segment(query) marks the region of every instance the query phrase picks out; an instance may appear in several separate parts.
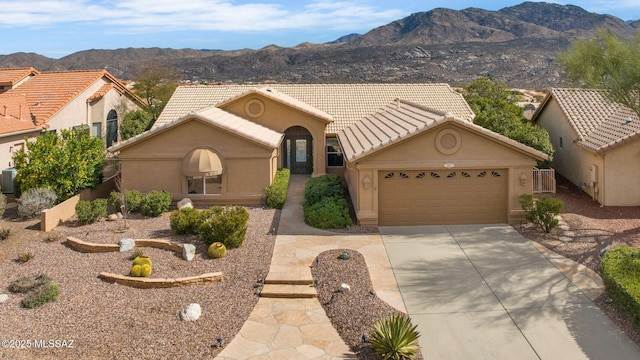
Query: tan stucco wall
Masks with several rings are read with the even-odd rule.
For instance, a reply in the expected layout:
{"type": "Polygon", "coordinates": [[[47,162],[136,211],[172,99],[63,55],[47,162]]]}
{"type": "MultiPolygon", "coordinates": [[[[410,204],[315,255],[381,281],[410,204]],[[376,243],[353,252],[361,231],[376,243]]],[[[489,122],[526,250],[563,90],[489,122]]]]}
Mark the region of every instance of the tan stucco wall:
{"type": "Polygon", "coordinates": [[[636,140],[613,149],[605,153],[603,160],[604,166],[600,166],[599,176],[601,180],[601,188],[605,190],[599,197],[602,205],[609,206],[640,206],[640,190],[639,186],[640,172],[640,141],[636,140]]]}
{"type": "Polygon", "coordinates": [[[532,170],[537,161],[530,156],[470,131],[453,125],[446,125],[434,129],[382,150],[368,157],[357,163],[348,163],[348,167],[345,173],[345,178],[348,184],[359,221],[364,225],[377,225],[378,217],[378,171],[397,169],[416,170],[446,170],[445,163],[453,169],[506,169],[509,175],[508,196],[508,209],[507,220],[512,223],[525,218],[518,199],[520,195],[527,193],[532,194],[532,170]],[[449,155],[441,154],[435,146],[436,135],[443,129],[452,129],[460,135],[461,145],[456,153],[449,155]],[[524,186],[519,182],[522,173],[527,180],[524,186]],[[365,177],[370,182],[370,186],[365,190],[365,177]]]}
{"type": "Polygon", "coordinates": [[[164,132],[137,143],[133,147],[124,148],[119,155],[121,162],[124,189],[137,189],[144,193],[153,190],[165,190],[170,192],[175,201],[189,196],[193,201],[214,204],[261,204],[264,187],[269,186],[275,173],[275,160],[278,154],[277,149],[269,149],[197,120],[189,120],[164,132]],[[196,196],[187,194],[186,179],[182,172],[183,160],[188,153],[197,148],[209,148],[220,157],[224,170],[222,179],[223,185],[223,195],[196,196]]]}
{"type": "Polygon", "coordinates": [[[548,130],[555,152],[553,158],[553,166],[558,174],[566,178],[604,206],[640,206],[640,189],[637,185],[637,180],[640,176],[640,167],[634,165],[640,163],[640,141],[635,141],[625,144],[601,154],[590,151],[574,143],[577,139],[577,135],[568,122],[556,101],[552,98],[538,116],[536,120],[538,125],[548,130]],[[560,147],[560,137],[564,139],[560,147]]]}
{"type": "MultiPolygon", "coordinates": [[[[252,96],[247,96],[226,104],[221,108],[236,115],[257,123],[276,131],[283,133],[288,129],[295,126],[301,126],[309,131],[313,140],[313,171],[312,176],[319,176],[326,173],[326,143],[325,134],[326,122],[309,114],[268,98],[255,94],[252,96]],[[247,103],[257,99],[264,104],[264,111],[260,116],[256,117],[250,116],[245,109],[247,103]]],[[[282,168],[283,161],[280,156],[278,160],[278,165],[282,168]]]]}

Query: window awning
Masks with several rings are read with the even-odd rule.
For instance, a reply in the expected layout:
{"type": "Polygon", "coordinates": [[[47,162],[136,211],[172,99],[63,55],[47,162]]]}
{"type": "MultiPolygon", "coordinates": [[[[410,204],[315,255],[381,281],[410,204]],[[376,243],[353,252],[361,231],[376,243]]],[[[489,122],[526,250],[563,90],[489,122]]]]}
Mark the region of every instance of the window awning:
{"type": "Polygon", "coordinates": [[[186,156],[183,162],[183,175],[188,176],[213,176],[222,174],[223,170],[222,164],[218,156],[213,152],[207,149],[195,149],[186,156]]]}

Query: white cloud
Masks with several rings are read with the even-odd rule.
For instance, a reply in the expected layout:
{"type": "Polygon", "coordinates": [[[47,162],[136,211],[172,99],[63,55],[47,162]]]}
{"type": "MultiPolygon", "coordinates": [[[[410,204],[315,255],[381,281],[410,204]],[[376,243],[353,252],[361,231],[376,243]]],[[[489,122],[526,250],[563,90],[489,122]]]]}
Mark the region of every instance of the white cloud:
{"type": "Polygon", "coordinates": [[[380,10],[358,0],[348,1],[312,1],[305,4],[298,3],[295,10],[286,8],[280,4],[254,2],[241,4],[228,0],[189,0],[185,1],[165,0],[115,0],[109,1],[63,0],[52,1],[38,0],[24,0],[19,2],[7,1],[0,1],[2,12],[0,19],[0,26],[15,28],[37,28],[67,25],[71,26],[91,24],[101,26],[109,26],[108,30],[132,34],[144,32],[155,32],[185,30],[244,31],[292,30],[316,27],[335,30],[355,27],[365,29],[394,20],[402,16],[401,10],[380,10]]]}

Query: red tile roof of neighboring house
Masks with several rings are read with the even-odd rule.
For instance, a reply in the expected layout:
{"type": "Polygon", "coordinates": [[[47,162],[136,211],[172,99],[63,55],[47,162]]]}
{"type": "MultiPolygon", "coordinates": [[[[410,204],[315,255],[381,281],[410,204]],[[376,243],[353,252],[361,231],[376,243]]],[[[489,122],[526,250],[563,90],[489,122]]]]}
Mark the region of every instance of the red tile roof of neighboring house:
{"type": "Polygon", "coordinates": [[[105,84],[96,92],[89,97],[90,102],[91,101],[96,101],[100,99],[106,95],[110,90],[114,88],[113,84],[105,84]]]}
{"type": "Polygon", "coordinates": [[[21,80],[28,76],[32,74],[40,74],[37,70],[31,67],[24,67],[22,68],[0,68],[0,85],[5,86],[12,86],[21,80]]]}
{"type": "Polygon", "coordinates": [[[144,101],[131,92],[118,80],[105,70],[90,70],[86,71],[76,71],[42,72],[15,88],[0,94],[0,105],[5,97],[15,94],[23,94],[26,98],[33,121],[37,126],[45,123],[54,115],[93,83],[104,77],[110,82],[104,86],[90,97],[90,100],[97,100],[106,94],[107,86],[114,88],[122,94],[126,94],[141,105],[144,105],[144,101]]]}
{"type": "Polygon", "coordinates": [[[36,131],[39,127],[35,125],[31,118],[26,97],[18,94],[3,97],[0,101],[0,134],[4,134],[20,132],[30,130],[36,131]]]}
{"type": "MultiPolygon", "coordinates": [[[[606,98],[604,91],[593,89],[563,88],[554,88],[545,100],[546,104],[550,98],[555,98],[565,116],[578,136],[577,143],[582,146],[592,151],[602,153],[634,139],[640,138],[640,118],[631,109],[612,102],[606,98]]],[[[534,119],[542,111],[543,105],[535,114],[534,119]]]]}

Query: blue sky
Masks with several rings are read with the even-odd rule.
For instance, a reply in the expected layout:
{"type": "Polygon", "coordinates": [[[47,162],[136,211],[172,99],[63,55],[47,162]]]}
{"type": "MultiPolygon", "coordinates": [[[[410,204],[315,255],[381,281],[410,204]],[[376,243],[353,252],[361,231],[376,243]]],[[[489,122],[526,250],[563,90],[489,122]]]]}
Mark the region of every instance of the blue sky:
{"type": "MultiPolygon", "coordinates": [[[[495,10],[522,3],[517,0],[495,0],[490,2],[475,0],[431,0],[427,1],[405,0],[319,0],[313,1],[297,0],[55,0],[0,0],[0,55],[22,52],[33,52],[50,57],[59,58],[77,51],[91,49],[112,49],[132,47],[147,47],[213,49],[229,50],[247,48],[257,49],[272,44],[289,47],[303,42],[324,43],[351,33],[364,33],[376,27],[418,12],[443,7],[457,10],[472,7],[495,10]]],[[[625,20],[640,20],[640,5],[637,0],[576,0],[572,2],[546,1],[579,6],[590,12],[613,15],[625,20]]]]}

